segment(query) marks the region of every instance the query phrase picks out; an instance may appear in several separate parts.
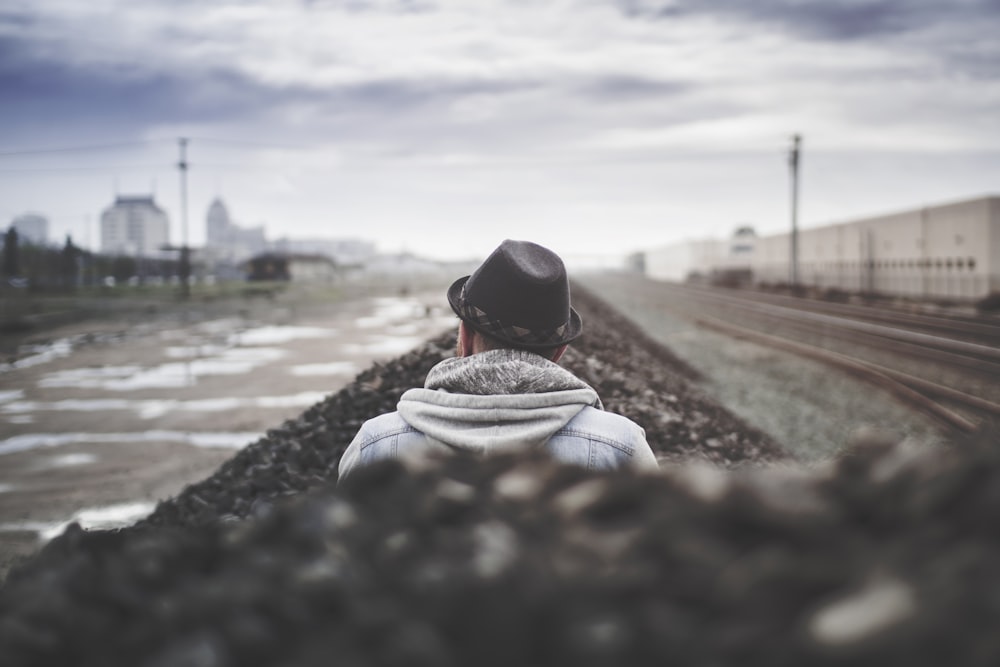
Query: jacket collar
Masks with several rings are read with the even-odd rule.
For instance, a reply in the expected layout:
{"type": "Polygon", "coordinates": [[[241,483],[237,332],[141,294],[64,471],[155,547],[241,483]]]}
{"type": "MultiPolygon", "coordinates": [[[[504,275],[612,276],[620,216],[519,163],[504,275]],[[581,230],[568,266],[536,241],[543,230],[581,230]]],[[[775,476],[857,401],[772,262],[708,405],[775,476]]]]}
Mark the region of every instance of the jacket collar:
{"type": "Polygon", "coordinates": [[[449,358],[438,363],[429,372],[424,385],[426,389],[473,395],[491,395],[532,394],[581,389],[592,389],[588,384],[557,364],[535,353],[522,350],[499,349],[487,351],[466,357],[449,358]]]}

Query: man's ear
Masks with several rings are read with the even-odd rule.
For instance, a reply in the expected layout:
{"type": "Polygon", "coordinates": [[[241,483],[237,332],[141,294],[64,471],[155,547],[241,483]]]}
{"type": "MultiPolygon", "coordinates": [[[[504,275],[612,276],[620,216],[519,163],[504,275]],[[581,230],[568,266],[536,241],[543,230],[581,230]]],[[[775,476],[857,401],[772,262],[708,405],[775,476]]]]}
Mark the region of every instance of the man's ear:
{"type": "Polygon", "coordinates": [[[471,356],[474,352],[474,330],[466,325],[464,321],[460,321],[458,335],[458,356],[463,357],[471,356]]]}
{"type": "Polygon", "coordinates": [[[569,346],[565,344],[557,348],[552,357],[551,360],[557,364],[569,346]]]}

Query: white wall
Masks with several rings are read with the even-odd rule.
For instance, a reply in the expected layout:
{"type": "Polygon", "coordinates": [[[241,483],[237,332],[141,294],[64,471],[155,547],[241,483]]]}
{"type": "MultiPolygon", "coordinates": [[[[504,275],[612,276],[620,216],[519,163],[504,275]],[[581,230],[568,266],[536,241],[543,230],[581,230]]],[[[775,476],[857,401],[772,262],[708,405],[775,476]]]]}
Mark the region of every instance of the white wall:
{"type": "MultiPolygon", "coordinates": [[[[799,277],[802,284],[853,291],[872,290],[889,294],[966,299],[980,298],[1000,286],[1000,197],[989,197],[819,227],[799,230],[799,277]]],[[[790,249],[789,233],[759,238],[752,263],[756,282],[789,282],[790,249]]]]}
{"type": "Polygon", "coordinates": [[[708,273],[711,269],[719,266],[726,261],[727,242],[713,239],[705,240],[687,241],[657,248],[646,251],[646,275],[654,279],[679,282],[683,281],[693,272],[708,273]]]}

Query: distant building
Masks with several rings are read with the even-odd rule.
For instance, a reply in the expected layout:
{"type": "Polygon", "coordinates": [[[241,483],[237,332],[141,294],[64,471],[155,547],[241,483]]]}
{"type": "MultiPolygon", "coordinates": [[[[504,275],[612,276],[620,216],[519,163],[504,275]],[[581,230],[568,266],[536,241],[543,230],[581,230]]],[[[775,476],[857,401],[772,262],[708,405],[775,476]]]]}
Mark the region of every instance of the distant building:
{"type": "Polygon", "coordinates": [[[169,221],[167,215],[154,201],[152,196],[117,196],[114,204],[101,214],[101,248],[104,253],[146,257],[157,256],[161,254],[162,247],[169,244],[169,221]]]}
{"type": "Polygon", "coordinates": [[[352,238],[330,239],[296,239],[284,238],[275,242],[275,247],[284,253],[307,255],[321,255],[332,259],[337,265],[344,266],[359,265],[367,262],[373,258],[376,254],[375,244],[370,241],[352,238]]]}
{"type": "Polygon", "coordinates": [[[33,213],[25,213],[14,218],[10,226],[16,230],[21,243],[27,243],[35,245],[44,245],[48,243],[49,222],[47,218],[41,215],[33,213]]]}
{"type": "Polygon", "coordinates": [[[293,254],[287,255],[288,269],[291,280],[298,282],[317,283],[334,283],[338,277],[338,271],[336,263],[330,258],[324,255],[293,254]]]}
{"type": "Polygon", "coordinates": [[[744,262],[748,264],[753,256],[756,245],[757,237],[755,229],[751,226],[740,226],[734,231],[730,240],[729,253],[729,257],[737,263],[744,262]]]}
{"type": "Polygon", "coordinates": [[[228,210],[222,200],[216,198],[209,207],[206,217],[206,247],[215,261],[237,263],[269,250],[269,246],[263,226],[249,227],[242,227],[232,222],[228,210]]]}
{"type": "MultiPolygon", "coordinates": [[[[979,299],[991,293],[1000,293],[1000,196],[986,196],[798,230],[798,271],[800,284],[817,288],[899,295],[920,298],[979,299]]],[[[755,279],[760,282],[775,283],[790,280],[790,232],[765,236],[758,240],[752,263],[755,279]]]]}
{"type": "MultiPolygon", "coordinates": [[[[926,206],[798,230],[797,274],[799,286],[856,293],[874,293],[928,299],[976,300],[1000,291],[1000,196],[987,196],[932,206],[926,206]]],[[[766,285],[788,285],[791,280],[791,232],[757,236],[750,227],[740,227],[728,242],[719,240],[687,241],[643,251],[643,264],[648,277],[673,282],[701,276],[719,283],[750,282],[766,285]]]]}
{"type": "Polygon", "coordinates": [[[246,263],[246,278],[250,281],[287,281],[291,279],[289,268],[289,260],[285,255],[274,253],[266,253],[249,258],[246,263]]]}
{"type": "Polygon", "coordinates": [[[212,247],[222,247],[227,244],[228,236],[228,231],[231,226],[231,223],[228,211],[224,203],[220,199],[216,198],[211,204],[206,215],[206,245],[212,247]]]}
{"type": "Polygon", "coordinates": [[[728,252],[731,246],[725,240],[711,239],[699,239],[680,242],[646,251],[643,264],[645,272],[649,277],[660,280],[680,282],[690,279],[704,278],[711,269],[728,260],[728,252]]]}

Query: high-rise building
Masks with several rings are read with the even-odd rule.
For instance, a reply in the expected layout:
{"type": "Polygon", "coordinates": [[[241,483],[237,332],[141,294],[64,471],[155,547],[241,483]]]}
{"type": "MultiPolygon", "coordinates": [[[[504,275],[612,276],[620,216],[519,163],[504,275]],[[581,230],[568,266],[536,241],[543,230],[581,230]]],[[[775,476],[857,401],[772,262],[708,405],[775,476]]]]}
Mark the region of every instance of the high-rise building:
{"type": "Polygon", "coordinates": [[[208,210],[206,218],[206,245],[212,247],[224,247],[228,242],[227,237],[231,223],[228,211],[225,205],[220,199],[216,198],[211,204],[208,210]]]}
{"type": "Polygon", "coordinates": [[[146,257],[159,255],[164,245],[169,245],[169,222],[166,213],[156,205],[152,196],[117,196],[114,204],[103,212],[101,218],[101,248],[104,253],[146,257]]]}
{"type": "Polygon", "coordinates": [[[233,223],[225,205],[220,199],[216,198],[211,204],[206,215],[206,246],[217,260],[238,262],[267,250],[269,246],[263,226],[245,228],[233,223]]]}
{"type": "Polygon", "coordinates": [[[45,245],[48,241],[48,235],[49,223],[48,219],[41,215],[33,213],[25,213],[14,218],[10,226],[17,231],[19,242],[37,245],[45,245]]]}

